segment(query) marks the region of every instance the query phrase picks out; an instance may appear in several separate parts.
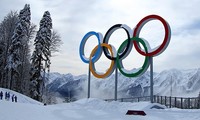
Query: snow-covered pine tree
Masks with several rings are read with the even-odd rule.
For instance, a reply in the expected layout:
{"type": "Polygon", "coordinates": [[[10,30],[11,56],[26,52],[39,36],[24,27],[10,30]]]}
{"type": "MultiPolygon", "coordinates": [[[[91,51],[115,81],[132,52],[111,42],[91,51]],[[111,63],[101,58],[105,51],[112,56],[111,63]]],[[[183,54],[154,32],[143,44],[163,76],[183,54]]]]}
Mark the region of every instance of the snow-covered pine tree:
{"type": "MultiPolygon", "coordinates": [[[[4,59],[4,48],[5,50],[4,46],[5,48],[5,43],[4,42],[0,40],[0,87],[3,87],[4,86],[3,75],[4,71],[3,73],[4,65],[3,67],[4,59]]],[[[0,36],[1,37],[1,34],[0,36]]],[[[1,39],[2,38],[0,38],[0,39],[1,39]]]]}
{"type": "Polygon", "coordinates": [[[44,77],[42,73],[44,70],[50,66],[50,58],[51,54],[50,50],[51,42],[51,36],[52,22],[50,14],[48,11],[45,11],[43,17],[40,22],[40,26],[39,30],[36,35],[36,37],[34,41],[35,48],[33,52],[31,60],[32,60],[31,76],[31,87],[30,91],[31,97],[39,101],[42,101],[42,97],[44,88],[44,77]]]}
{"type": "Polygon", "coordinates": [[[21,92],[21,86],[22,82],[20,76],[21,78],[20,74],[22,69],[23,57],[23,52],[26,41],[28,41],[28,32],[27,32],[30,27],[30,7],[27,3],[21,11],[20,10],[19,17],[18,15],[19,20],[14,31],[14,33],[12,37],[12,42],[10,48],[9,46],[8,57],[7,64],[6,68],[9,70],[10,76],[10,85],[9,83],[10,89],[12,89],[21,92]]]}
{"type": "Polygon", "coordinates": [[[18,92],[20,92],[24,94],[29,87],[28,83],[30,78],[26,76],[29,76],[29,72],[28,72],[30,68],[30,60],[29,62],[30,56],[29,44],[30,38],[30,30],[32,29],[31,22],[30,23],[31,17],[30,6],[31,5],[27,4],[23,7],[25,8],[21,10],[19,14],[19,19],[21,22],[21,26],[23,29],[22,46],[23,44],[22,49],[20,56],[21,60],[21,66],[19,70],[20,76],[20,80],[16,82],[18,92]]]}
{"type": "Polygon", "coordinates": [[[0,68],[1,78],[0,83],[2,87],[6,88],[10,87],[8,85],[9,81],[8,76],[8,69],[5,69],[7,64],[8,52],[10,46],[12,41],[12,39],[11,39],[13,35],[16,25],[16,24],[18,21],[18,16],[17,12],[15,12],[11,11],[11,12],[6,15],[8,16],[5,16],[3,21],[1,22],[0,27],[0,41],[2,52],[0,57],[2,58],[0,58],[1,64],[0,63],[1,68],[0,66],[1,70],[0,68]]]}

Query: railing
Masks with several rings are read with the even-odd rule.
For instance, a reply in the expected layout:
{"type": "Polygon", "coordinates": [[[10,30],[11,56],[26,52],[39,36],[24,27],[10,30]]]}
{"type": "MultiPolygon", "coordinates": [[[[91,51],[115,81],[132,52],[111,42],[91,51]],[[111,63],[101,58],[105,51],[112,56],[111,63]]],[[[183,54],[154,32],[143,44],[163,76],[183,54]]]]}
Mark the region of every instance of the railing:
{"type": "MultiPolygon", "coordinates": [[[[166,106],[170,108],[174,107],[184,109],[200,109],[200,97],[187,98],[181,97],[176,97],[160,96],[154,96],[154,103],[159,103],[166,106]]],[[[150,101],[150,96],[145,96],[143,97],[137,97],[127,98],[123,98],[117,99],[117,101],[124,102],[135,102],[146,101],[150,101]]],[[[116,99],[106,99],[106,101],[113,101],[116,99]]]]}
{"type": "MultiPolygon", "coordinates": [[[[135,102],[146,101],[150,101],[150,96],[144,96],[142,97],[137,97],[125,98],[121,98],[117,99],[117,101],[124,102],[135,102]]],[[[105,101],[113,101],[116,99],[105,99],[105,101]]]]}
{"type": "Polygon", "coordinates": [[[154,96],[154,101],[155,103],[159,103],[166,106],[170,108],[174,107],[184,109],[200,109],[200,97],[185,98],[181,97],[175,97],[159,96],[154,96]]]}

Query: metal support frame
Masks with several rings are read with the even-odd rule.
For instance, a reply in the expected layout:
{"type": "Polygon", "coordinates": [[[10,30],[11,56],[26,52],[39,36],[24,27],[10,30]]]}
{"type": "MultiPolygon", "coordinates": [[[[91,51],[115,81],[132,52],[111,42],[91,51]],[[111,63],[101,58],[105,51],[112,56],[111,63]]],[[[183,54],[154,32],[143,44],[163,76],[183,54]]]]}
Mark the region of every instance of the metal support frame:
{"type": "Polygon", "coordinates": [[[115,101],[117,101],[117,93],[118,89],[117,91],[118,85],[118,68],[116,66],[115,75],[115,94],[114,98],[115,96],[115,101]]]}
{"type": "Polygon", "coordinates": [[[150,102],[153,103],[153,83],[154,85],[153,80],[153,57],[150,57],[150,102]]]}
{"type": "Polygon", "coordinates": [[[89,66],[88,73],[88,98],[90,98],[90,87],[91,75],[90,68],[89,66]]]}

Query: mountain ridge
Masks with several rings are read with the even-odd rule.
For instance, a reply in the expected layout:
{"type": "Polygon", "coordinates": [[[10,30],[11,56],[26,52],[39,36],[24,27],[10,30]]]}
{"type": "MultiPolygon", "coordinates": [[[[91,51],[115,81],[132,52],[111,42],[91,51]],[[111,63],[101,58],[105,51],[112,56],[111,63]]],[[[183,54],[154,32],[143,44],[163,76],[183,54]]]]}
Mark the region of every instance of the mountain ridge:
{"type": "MultiPolygon", "coordinates": [[[[182,96],[182,97],[186,96],[191,97],[197,96],[200,91],[200,68],[195,69],[181,70],[175,69],[165,70],[159,73],[158,72],[154,72],[154,95],[173,96],[182,96]]],[[[87,97],[87,85],[88,79],[86,74],[75,76],[70,73],[66,74],[52,73],[50,73],[50,79],[48,84],[47,85],[49,91],[54,92],[61,94],[61,96],[66,97],[72,97],[78,99],[87,97]]],[[[147,96],[149,95],[150,77],[150,72],[148,71],[142,75],[138,77],[134,78],[129,78],[124,76],[120,73],[118,73],[118,97],[130,97],[147,96]]],[[[114,98],[115,79],[115,75],[114,74],[109,77],[104,79],[98,79],[92,76],[91,77],[91,97],[103,98],[104,99],[110,98],[114,98]]]]}

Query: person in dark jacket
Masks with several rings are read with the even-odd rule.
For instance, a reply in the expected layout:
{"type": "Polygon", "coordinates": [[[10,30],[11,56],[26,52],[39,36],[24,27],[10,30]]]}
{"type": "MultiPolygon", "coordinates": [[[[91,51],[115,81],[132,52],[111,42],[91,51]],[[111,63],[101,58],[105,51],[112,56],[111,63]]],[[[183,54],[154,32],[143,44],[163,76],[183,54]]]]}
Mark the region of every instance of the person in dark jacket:
{"type": "Polygon", "coordinates": [[[7,94],[9,93],[5,92],[5,100],[7,100],[7,96],[9,96],[7,94]]]}
{"type": "Polygon", "coordinates": [[[4,99],[3,98],[3,92],[1,90],[0,95],[0,100],[4,99]]]}
{"type": "Polygon", "coordinates": [[[8,102],[10,99],[10,91],[9,93],[8,91],[7,96],[8,102]]]}
{"type": "Polygon", "coordinates": [[[17,102],[17,96],[14,97],[15,102],[17,102]]]}
{"type": "Polygon", "coordinates": [[[16,101],[15,100],[15,95],[13,93],[12,98],[12,102],[16,101]]]}

